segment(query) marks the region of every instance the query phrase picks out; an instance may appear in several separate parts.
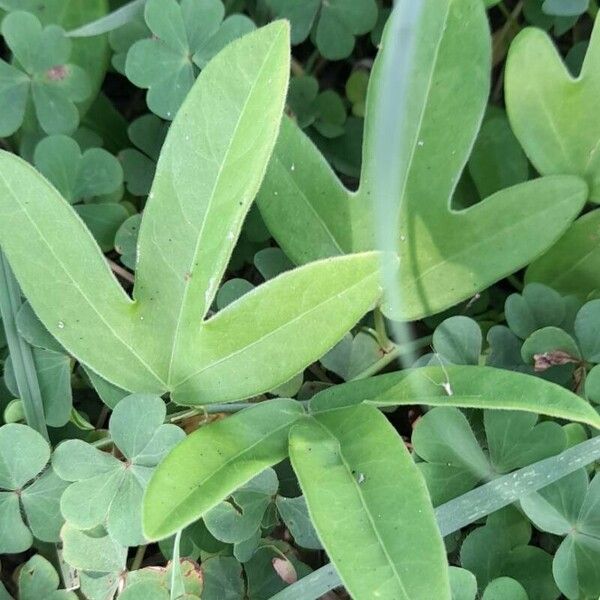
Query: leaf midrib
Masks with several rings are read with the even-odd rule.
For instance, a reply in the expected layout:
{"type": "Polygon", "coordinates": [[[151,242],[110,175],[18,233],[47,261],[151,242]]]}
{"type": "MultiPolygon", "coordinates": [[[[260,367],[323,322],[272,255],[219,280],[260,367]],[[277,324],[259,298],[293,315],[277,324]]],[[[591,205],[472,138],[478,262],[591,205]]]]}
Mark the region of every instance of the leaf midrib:
{"type": "MultiPolygon", "coordinates": [[[[253,82],[247,95],[241,110],[222,161],[219,167],[204,215],[196,240],[193,253],[191,254],[193,263],[198,254],[200,246],[203,240],[203,234],[214,199],[226,164],[228,164],[229,156],[237,136],[240,125],[244,119],[249,102],[253,98],[256,87],[261,78],[266,65],[268,64],[272,52],[281,34],[280,32],[273,40],[256,77],[253,82]]],[[[180,334],[183,321],[182,316],[187,306],[187,299],[191,285],[188,283],[184,288],[178,313],[173,338],[167,371],[167,381],[170,385],[173,367],[179,344],[180,334]]],[[[206,313],[208,306],[203,306],[203,318],[206,313]]]]}
{"type": "MultiPolygon", "coordinates": [[[[332,438],[337,443],[338,452],[344,468],[359,498],[369,522],[381,549],[389,565],[406,600],[410,600],[409,596],[385,543],[381,537],[373,517],[369,509],[359,484],[354,475],[350,466],[346,461],[339,438],[329,429],[317,419],[312,419],[316,424],[322,428],[324,432],[332,438]]],[[[344,576],[340,573],[341,578],[344,579],[344,576]]]]}

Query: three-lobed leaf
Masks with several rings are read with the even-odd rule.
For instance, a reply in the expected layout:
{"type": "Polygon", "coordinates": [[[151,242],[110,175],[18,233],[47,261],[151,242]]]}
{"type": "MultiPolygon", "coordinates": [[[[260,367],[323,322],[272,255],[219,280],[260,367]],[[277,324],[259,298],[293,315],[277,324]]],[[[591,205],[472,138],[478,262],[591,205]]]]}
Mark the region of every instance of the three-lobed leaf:
{"type": "Polygon", "coordinates": [[[452,195],[473,145],[486,105],[490,63],[489,35],[483,3],[478,0],[422,0],[393,11],[370,79],[360,188],[357,193],[347,192],[313,144],[291,123],[285,123],[258,200],[266,222],[280,245],[293,260],[300,262],[324,256],[372,248],[385,239],[385,249],[397,251],[401,257],[399,274],[390,277],[390,301],[383,305],[387,314],[398,319],[415,319],[438,312],[464,300],[537,257],[557,240],[581,209],[588,194],[586,184],[578,178],[565,176],[539,179],[499,191],[477,205],[458,212],[451,207],[452,195]],[[407,26],[415,36],[404,35],[400,30],[407,26]]]}
{"type": "Polygon", "coordinates": [[[278,21],[231,44],[205,68],[181,108],[165,142],[139,234],[134,300],[130,299],[112,275],[92,236],[57,191],[20,159],[4,152],[0,157],[0,242],[36,315],[69,352],[98,375],[121,388],[137,392],[170,393],[180,403],[199,404],[249,397],[285,382],[333,346],[380,297],[379,256],[370,254],[323,261],[271,280],[204,323],[252,201],[258,189],[278,133],[289,71],[288,26],[278,21]],[[256,374],[250,367],[253,357],[270,366],[256,374]],[[288,355],[281,355],[279,344],[290,349],[288,355]],[[228,390],[234,371],[237,384],[228,390]],[[44,260],[29,261],[32,252],[44,260]],[[320,343],[309,340],[311,330],[320,343]]]}

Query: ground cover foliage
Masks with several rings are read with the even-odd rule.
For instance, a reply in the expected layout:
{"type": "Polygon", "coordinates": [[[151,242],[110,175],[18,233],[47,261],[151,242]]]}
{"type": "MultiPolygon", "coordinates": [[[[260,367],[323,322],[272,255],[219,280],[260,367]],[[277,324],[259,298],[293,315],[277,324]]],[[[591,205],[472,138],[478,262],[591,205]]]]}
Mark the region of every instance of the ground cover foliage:
{"type": "Polygon", "coordinates": [[[597,600],[600,596],[600,318],[600,130],[593,109],[600,87],[600,30],[597,0],[397,0],[204,0],[0,0],[0,317],[0,600],[265,600],[335,598],[407,600],[597,600]]]}

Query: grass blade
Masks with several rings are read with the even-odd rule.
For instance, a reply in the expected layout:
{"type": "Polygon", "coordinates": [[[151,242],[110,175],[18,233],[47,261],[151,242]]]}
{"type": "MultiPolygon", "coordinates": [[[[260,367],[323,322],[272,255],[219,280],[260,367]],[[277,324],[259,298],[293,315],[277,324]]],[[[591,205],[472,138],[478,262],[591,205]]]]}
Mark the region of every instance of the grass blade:
{"type": "Polygon", "coordinates": [[[48,441],[48,435],[42,398],[31,348],[18,332],[16,322],[16,315],[22,303],[20,290],[4,254],[0,251],[0,309],[15,376],[19,393],[22,401],[27,423],[48,441]]]}

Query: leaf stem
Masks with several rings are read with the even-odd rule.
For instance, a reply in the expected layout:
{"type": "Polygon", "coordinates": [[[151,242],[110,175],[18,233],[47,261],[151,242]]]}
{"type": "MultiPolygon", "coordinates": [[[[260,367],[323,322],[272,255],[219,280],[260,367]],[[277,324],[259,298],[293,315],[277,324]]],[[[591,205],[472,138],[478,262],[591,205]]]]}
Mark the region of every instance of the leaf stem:
{"type": "Polygon", "coordinates": [[[131,564],[130,571],[134,571],[140,569],[144,559],[147,548],[147,545],[142,545],[138,547],[138,548],[131,564]]]}
{"type": "Polygon", "coordinates": [[[387,353],[394,349],[395,345],[390,339],[387,333],[385,318],[379,307],[374,309],[374,321],[376,337],[379,344],[383,351],[387,353]]]}
{"type": "Polygon", "coordinates": [[[431,345],[433,339],[432,334],[400,345],[393,345],[392,349],[370,366],[353,377],[350,381],[365,379],[379,372],[403,355],[408,354],[420,349],[425,348],[431,345]]]}
{"type": "Polygon", "coordinates": [[[27,423],[47,440],[49,440],[41,392],[37,375],[32,349],[19,333],[17,328],[16,321],[17,314],[22,304],[20,289],[4,254],[0,250],[0,310],[19,394],[21,398],[27,423]]]}

